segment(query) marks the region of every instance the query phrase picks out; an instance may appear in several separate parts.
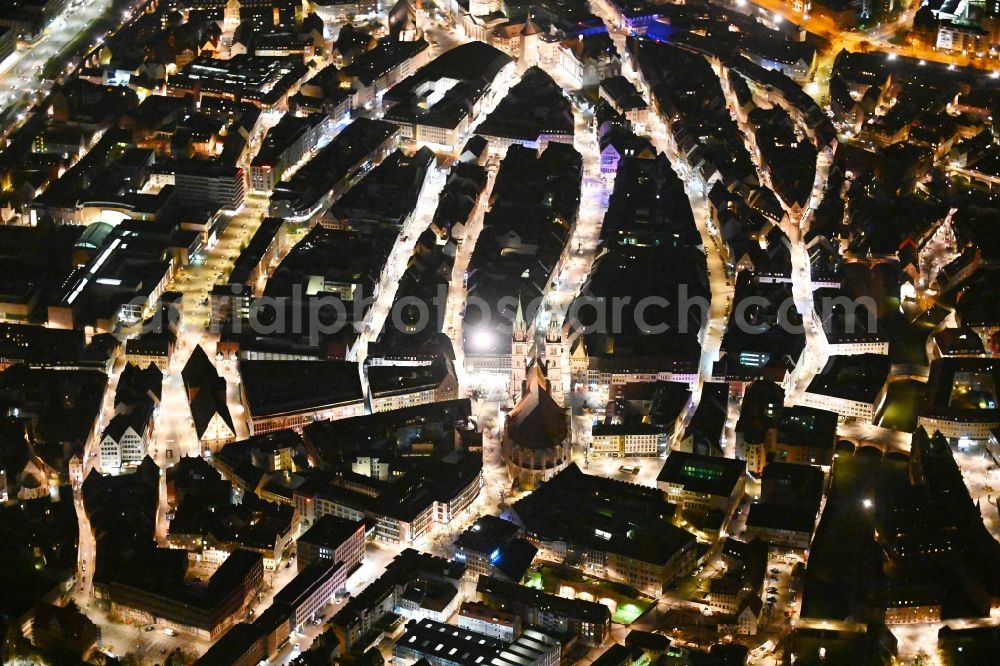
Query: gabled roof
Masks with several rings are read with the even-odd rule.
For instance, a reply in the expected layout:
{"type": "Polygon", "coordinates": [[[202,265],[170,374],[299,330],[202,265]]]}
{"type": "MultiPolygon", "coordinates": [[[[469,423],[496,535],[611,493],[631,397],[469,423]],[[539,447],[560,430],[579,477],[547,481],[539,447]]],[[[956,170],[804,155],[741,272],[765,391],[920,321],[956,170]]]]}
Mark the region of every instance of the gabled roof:
{"type": "Polygon", "coordinates": [[[190,407],[192,416],[199,439],[205,434],[214,417],[218,415],[235,436],[235,427],[228,407],[225,402],[224,395],[225,388],[223,379],[217,380],[222,383],[220,400],[220,392],[215,390],[200,390],[191,398],[190,407]]]}
{"type": "Polygon", "coordinates": [[[218,373],[201,346],[197,345],[182,372],[182,378],[187,391],[192,416],[199,439],[204,435],[216,413],[235,435],[236,429],[226,401],[226,382],[218,373]]]}
{"type": "Polygon", "coordinates": [[[643,159],[654,159],[658,156],[656,150],[648,139],[636,135],[629,131],[621,131],[611,130],[600,138],[599,143],[602,153],[607,146],[611,146],[622,156],[630,155],[643,159]]]}
{"type": "Polygon", "coordinates": [[[97,626],[79,610],[67,606],[61,607],[46,603],[39,603],[34,610],[34,625],[36,632],[40,627],[54,635],[60,635],[65,641],[97,640],[99,633],[97,626]]]}
{"type": "Polygon", "coordinates": [[[129,409],[114,416],[104,430],[102,438],[110,436],[115,442],[119,442],[126,431],[131,427],[136,434],[141,436],[149,419],[152,415],[152,403],[149,399],[133,406],[129,409]]]}
{"type": "Polygon", "coordinates": [[[743,614],[744,611],[748,609],[752,612],[755,617],[760,615],[762,608],[762,601],[760,597],[755,594],[746,596],[739,605],[737,615],[743,614]]]}
{"type": "Polygon", "coordinates": [[[187,386],[203,382],[205,378],[213,376],[218,376],[214,365],[210,360],[201,345],[197,345],[193,350],[191,355],[182,371],[182,378],[186,388],[187,386]]]}
{"type": "Polygon", "coordinates": [[[566,412],[552,397],[549,391],[549,385],[536,359],[528,369],[525,391],[521,398],[511,411],[508,419],[507,434],[518,446],[529,448],[548,448],[559,445],[568,435],[566,412]]]}
{"type": "Polygon", "coordinates": [[[158,402],[161,398],[163,373],[151,362],[145,369],[128,362],[123,369],[119,378],[115,396],[115,404],[140,402],[146,396],[158,402]]]}

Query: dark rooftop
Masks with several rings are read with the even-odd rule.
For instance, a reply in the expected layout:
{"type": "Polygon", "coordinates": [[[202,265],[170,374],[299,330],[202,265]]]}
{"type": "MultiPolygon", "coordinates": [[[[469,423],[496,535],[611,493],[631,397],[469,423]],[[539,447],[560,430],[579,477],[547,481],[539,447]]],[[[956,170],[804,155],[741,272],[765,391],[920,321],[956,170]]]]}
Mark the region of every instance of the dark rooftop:
{"type": "Polygon", "coordinates": [[[502,580],[494,577],[480,575],[477,585],[477,592],[503,607],[509,604],[526,605],[547,614],[567,618],[601,626],[610,622],[610,610],[602,604],[578,599],[570,599],[547,593],[537,589],[502,580]]]}
{"type": "Polygon", "coordinates": [[[571,105],[562,88],[554,82],[548,74],[538,67],[532,67],[525,72],[519,82],[513,86],[492,112],[477,128],[478,133],[488,136],[494,136],[527,141],[537,141],[541,135],[572,136],[574,131],[574,119],[571,105]]]}
{"type": "Polygon", "coordinates": [[[456,549],[470,550],[480,553],[490,553],[504,544],[516,538],[521,529],[514,523],[492,515],[484,515],[478,519],[470,527],[457,537],[454,543],[456,549]]]}
{"type": "Polygon", "coordinates": [[[731,496],[737,483],[747,470],[745,461],[714,456],[708,456],[672,450],[658,475],[656,482],[680,485],[687,491],[725,497],[731,496]]]}
{"type": "Polygon", "coordinates": [[[406,123],[414,123],[445,128],[453,128],[470,115],[472,105],[488,91],[493,80],[501,70],[511,62],[511,58],[501,51],[483,42],[471,41],[451,49],[440,55],[415,73],[402,81],[385,94],[383,102],[390,106],[384,117],[388,120],[406,123]],[[448,84],[440,97],[433,94],[435,85],[439,85],[447,78],[448,84]],[[433,104],[428,102],[428,98],[434,98],[433,104]]]}
{"type": "Polygon", "coordinates": [[[380,77],[384,75],[405,61],[417,55],[422,51],[429,48],[429,44],[423,39],[412,41],[404,41],[382,38],[376,47],[357,56],[342,72],[346,75],[356,79],[365,86],[370,86],[380,77]]]}
{"type": "Polygon", "coordinates": [[[270,415],[336,406],[363,400],[364,396],[357,364],[346,361],[284,361],[250,360],[239,363],[242,386],[251,414],[258,416],[270,415]]]}
{"type": "Polygon", "coordinates": [[[573,463],[530,494],[516,502],[510,510],[517,515],[528,533],[537,538],[570,542],[578,547],[617,553],[621,556],[657,564],[664,564],[679,551],[694,544],[695,536],[671,524],[675,506],[665,500],[661,491],[584,473],[573,463]]]}
{"type": "Polygon", "coordinates": [[[343,543],[364,526],[363,521],[354,521],[328,514],[321,517],[305,532],[298,538],[298,542],[335,548],[343,543]]]}
{"type": "Polygon", "coordinates": [[[844,399],[872,403],[887,380],[891,363],[890,357],[876,354],[863,354],[847,356],[831,356],[821,374],[816,375],[806,390],[811,393],[844,399]]]}
{"type": "Polygon", "coordinates": [[[803,446],[831,445],[836,434],[838,415],[834,412],[799,406],[782,409],[777,436],[779,442],[784,445],[803,446]]]}

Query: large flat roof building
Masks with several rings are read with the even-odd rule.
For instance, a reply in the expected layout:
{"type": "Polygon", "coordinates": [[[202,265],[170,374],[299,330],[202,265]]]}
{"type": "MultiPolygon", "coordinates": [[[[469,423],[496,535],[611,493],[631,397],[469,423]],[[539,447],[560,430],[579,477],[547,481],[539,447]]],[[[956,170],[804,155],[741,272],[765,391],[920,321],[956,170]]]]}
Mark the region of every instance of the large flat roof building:
{"type": "Polygon", "coordinates": [[[487,605],[500,610],[507,610],[520,614],[523,624],[539,626],[543,629],[576,634],[581,642],[590,645],[601,645],[611,633],[611,612],[608,607],[600,603],[578,599],[571,599],[547,593],[532,587],[528,587],[487,576],[480,576],[476,589],[487,605]]]}
{"type": "Polygon", "coordinates": [[[90,324],[101,330],[110,330],[120,323],[135,323],[148,314],[166,288],[175,267],[175,260],[170,251],[172,242],[170,235],[146,224],[134,225],[124,222],[113,229],[101,242],[98,250],[87,262],[72,273],[63,284],[57,297],[48,306],[48,325],[58,328],[73,328],[90,324]]]}
{"type": "Polygon", "coordinates": [[[284,115],[278,123],[268,131],[260,148],[250,165],[250,189],[254,191],[269,194],[281,179],[285,171],[307,156],[317,145],[320,139],[331,123],[328,115],[321,113],[314,113],[304,117],[295,116],[289,113],[284,115]]]}
{"type": "Polygon", "coordinates": [[[664,491],[670,500],[680,505],[682,509],[697,508],[721,511],[725,517],[729,516],[744,494],[746,465],[745,461],[714,456],[701,455],[672,450],[657,477],[657,487],[664,491]]]}
{"type": "Polygon", "coordinates": [[[890,356],[875,354],[860,354],[848,356],[834,356],[829,359],[822,372],[816,375],[808,386],[801,400],[802,405],[833,411],[843,416],[871,420],[885,395],[891,363],[890,356]]]}
{"type": "Polygon", "coordinates": [[[364,410],[364,396],[357,364],[345,361],[262,361],[244,361],[240,363],[241,387],[241,399],[246,410],[252,435],[288,428],[299,428],[316,420],[344,418],[361,415],[364,410]]]}
{"type": "Polygon", "coordinates": [[[675,507],[658,490],[583,473],[575,464],[570,464],[566,469],[514,504],[510,510],[511,519],[524,526],[527,537],[538,545],[543,559],[579,561],[603,577],[626,583],[651,594],[660,594],[677,578],[694,569],[696,557],[696,537],[672,523],[675,507]]]}
{"type": "Polygon", "coordinates": [[[423,659],[437,666],[460,666],[487,663],[508,644],[503,641],[459,627],[425,619],[418,621],[412,621],[407,624],[405,632],[396,643],[392,653],[398,657],[414,659],[423,659]]]}
{"type": "Polygon", "coordinates": [[[342,77],[350,82],[355,107],[369,107],[378,102],[386,91],[413,74],[428,62],[430,55],[430,46],[423,38],[412,41],[400,41],[385,37],[375,47],[358,55],[342,72],[342,77]]]}
{"type": "Polygon", "coordinates": [[[974,440],[987,440],[992,429],[1000,426],[1000,360],[985,358],[949,357],[932,361],[928,382],[929,396],[918,416],[918,423],[930,432],[937,431],[950,438],[966,438],[974,440]]]}
{"type": "Polygon", "coordinates": [[[297,567],[300,571],[315,559],[324,558],[347,563],[353,567],[364,561],[366,528],[364,521],[352,521],[332,515],[325,515],[319,519],[296,540],[297,567]]]}
{"type": "Polygon", "coordinates": [[[215,96],[233,100],[243,100],[267,110],[282,108],[287,102],[287,96],[296,89],[309,70],[300,58],[292,56],[270,57],[239,54],[227,60],[201,56],[191,61],[177,74],[169,78],[168,91],[177,96],[193,93],[197,96],[215,96]]]}
{"type": "Polygon", "coordinates": [[[291,623],[294,628],[302,625],[333,599],[335,593],[345,588],[347,577],[357,566],[345,562],[332,560],[325,558],[318,558],[300,570],[292,580],[274,595],[274,604],[285,605],[291,609],[291,623]]]}
{"type": "Polygon", "coordinates": [[[415,213],[418,201],[436,157],[430,149],[423,147],[411,155],[397,149],[369,172],[363,178],[332,206],[321,222],[325,225],[355,229],[362,229],[381,226],[394,229],[403,228],[415,213]]]}
{"type": "Polygon", "coordinates": [[[153,557],[143,559],[142,563],[134,562],[132,569],[116,573],[110,581],[96,584],[98,596],[109,601],[112,607],[125,617],[144,624],[151,620],[214,640],[220,636],[242,617],[263,582],[263,559],[261,554],[243,550],[234,551],[211,577],[205,587],[186,582],[185,578],[188,561],[186,551],[159,549],[153,557]]]}

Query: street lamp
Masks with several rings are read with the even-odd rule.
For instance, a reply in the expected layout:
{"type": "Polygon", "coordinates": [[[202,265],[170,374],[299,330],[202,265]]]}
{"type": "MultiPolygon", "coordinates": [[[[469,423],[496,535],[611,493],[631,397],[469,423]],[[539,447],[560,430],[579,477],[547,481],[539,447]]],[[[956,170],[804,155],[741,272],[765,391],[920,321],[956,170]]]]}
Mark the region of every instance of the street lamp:
{"type": "Polygon", "coordinates": [[[874,504],[872,500],[868,498],[865,498],[862,502],[863,508],[867,510],[871,510],[873,508],[874,504]]]}

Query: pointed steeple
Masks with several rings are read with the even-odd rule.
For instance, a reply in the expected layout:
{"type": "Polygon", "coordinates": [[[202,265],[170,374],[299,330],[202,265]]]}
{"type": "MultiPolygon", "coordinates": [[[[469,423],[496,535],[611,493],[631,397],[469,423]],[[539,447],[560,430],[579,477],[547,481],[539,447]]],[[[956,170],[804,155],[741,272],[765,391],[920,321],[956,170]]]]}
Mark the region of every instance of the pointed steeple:
{"type": "Polygon", "coordinates": [[[560,319],[557,312],[553,312],[550,320],[546,338],[550,342],[557,342],[561,341],[562,335],[561,326],[558,324],[560,319]]]}
{"type": "Polygon", "coordinates": [[[532,19],[530,11],[527,16],[525,26],[523,32],[524,36],[531,36],[536,35],[542,32],[540,28],[532,19]]]}
{"type": "Polygon", "coordinates": [[[518,296],[518,304],[515,319],[513,325],[513,335],[515,340],[520,340],[522,341],[527,339],[528,329],[527,324],[525,320],[520,296],[518,296]]]}

